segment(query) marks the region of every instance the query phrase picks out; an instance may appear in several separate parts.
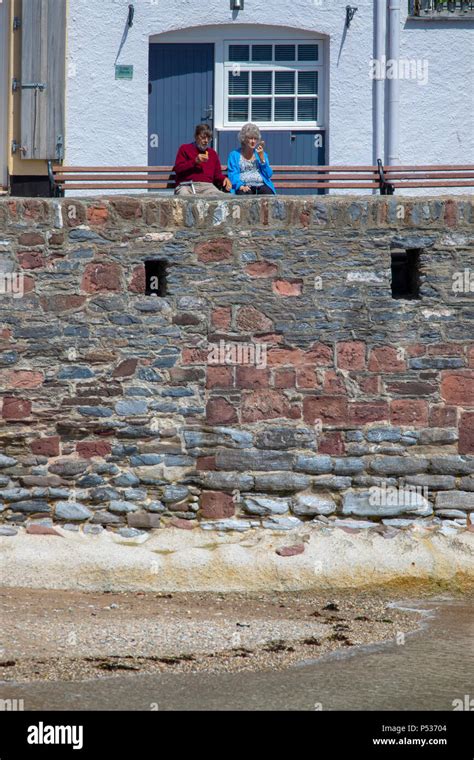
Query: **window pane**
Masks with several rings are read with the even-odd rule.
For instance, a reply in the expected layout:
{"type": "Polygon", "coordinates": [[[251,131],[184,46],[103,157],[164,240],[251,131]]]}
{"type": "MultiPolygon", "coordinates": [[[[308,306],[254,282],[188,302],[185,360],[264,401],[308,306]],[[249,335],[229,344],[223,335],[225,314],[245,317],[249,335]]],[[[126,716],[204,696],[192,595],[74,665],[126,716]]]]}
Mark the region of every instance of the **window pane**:
{"type": "Polygon", "coordinates": [[[302,45],[298,45],[298,61],[318,61],[318,44],[304,44],[302,45]]]}
{"type": "Polygon", "coordinates": [[[318,76],[317,72],[313,71],[299,71],[298,74],[298,94],[317,94],[318,90],[318,76]]]}
{"type": "Polygon", "coordinates": [[[275,61],[295,61],[295,45],[287,45],[275,45],[275,61]]]}
{"type": "Polygon", "coordinates": [[[267,44],[263,45],[252,45],[252,61],[272,61],[272,44],[267,44]]]}
{"type": "Polygon", "coordinates": [[[287,72],[286,71],[282,72],[275,72],[275,94],[295,94],[295,72],[291,71],[287,72]]]}
{"type": "Polygon", "coordinates": [[[229,82],[229,95],[244,95],[249,94],[249,71],[242,71],[238,73],[230,72],[228,76],[229,82]]]}
{"type": "Polygon", "coordinates": [[[248,121],[248,99],[229,99],[228,107],[229,121],[234,122],[248,121]]]}
{"type": "Polygon", "coordinates": [[[252,94],[257,95],[272,94],[272,71],[264,71],[260,72],[254,71],[252,73],[252,94]]]}
{"type": "Polygon", "coordinates": [[[303,99],[298,99],[298,121],[317,121],[317,98],[305,98],[303,99]]]}
{"type": "Polygon", "coordinates": [[[248,45],[231,44],[229,47],[229,61],[238,61],[242,62],[249,61],[250,46],[248,45]]]}
{"type": "Polygon", "coordinates": [[[275,121],[294,121],[295,115],[295,100],[292,98],[275,98],[275,121]]]}
{"type": "Polygon", "coordinates": [[[252,121],[271,121],[271,102],[272,102],[270,98],[263,99],[256,99],[252,100],[252,121]]]}

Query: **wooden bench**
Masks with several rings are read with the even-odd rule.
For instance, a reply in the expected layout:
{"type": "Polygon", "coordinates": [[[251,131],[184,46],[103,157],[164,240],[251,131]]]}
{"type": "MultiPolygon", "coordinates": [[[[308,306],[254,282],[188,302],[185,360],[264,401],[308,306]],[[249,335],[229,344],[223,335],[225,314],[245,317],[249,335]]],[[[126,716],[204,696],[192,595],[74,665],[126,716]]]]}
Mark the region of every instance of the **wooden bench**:
{"type": "MultiPolygon", "coordinates": [[[[474,187],[474,166],[386,167],[379,161],[377,166],[273,166],[273,180],[277,190],[342,190],[351,189],[378,190],[383,194],[392,194],[396,187],[474,187]]],[[[53,196],[63,196],[65,191],[84,190],[162,190],[172,191],[175,187],[175,175],[171,166],[87,167],[72,167],[56,165],[48,161],[48,169],[53,196]]],[[[226,166],[222,166],[222,172],[226,172],[226,166]]]]}

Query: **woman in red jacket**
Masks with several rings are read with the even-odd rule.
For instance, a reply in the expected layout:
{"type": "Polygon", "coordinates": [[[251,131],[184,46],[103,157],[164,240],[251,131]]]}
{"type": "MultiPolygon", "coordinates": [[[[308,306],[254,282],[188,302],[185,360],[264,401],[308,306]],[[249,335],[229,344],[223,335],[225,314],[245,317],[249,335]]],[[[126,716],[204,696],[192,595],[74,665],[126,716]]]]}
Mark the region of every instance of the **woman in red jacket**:
{"type": "Polygon", "coordinates": [[[224,194],[218,187],[222,187],[229,192],[232,186],[230,180],[223,175],[220,160],[216,151],[208,146],[212,137],[212,131],[207,124],[199,124],[195,130],[195,143],[181,145],[177,154],[174,168],[176,177],[176,185],[175,194],[182,196],[195,194],[206,195],[216,195],[224,194]]]}

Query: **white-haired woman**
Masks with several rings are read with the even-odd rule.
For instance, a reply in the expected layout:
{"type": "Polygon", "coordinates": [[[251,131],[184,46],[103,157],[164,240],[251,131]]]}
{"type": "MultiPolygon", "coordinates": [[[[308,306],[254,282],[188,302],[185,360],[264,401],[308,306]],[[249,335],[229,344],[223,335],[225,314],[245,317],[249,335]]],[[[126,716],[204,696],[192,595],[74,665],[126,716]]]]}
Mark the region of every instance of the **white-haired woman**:
{"type": "Polygon", "coordinates": [[[257,124],[249,123],[243,126],[239,134],[239,140],[241,144],[240,150],[233,150],[229,155],[227,164],[228,168],[228,177],[232,184],[231,192],[239,195],[252,194],[275,194],[276,190],[271,180],[273,172],[269,163],[268,156],[264,151],[264,144],[261,139],[261,134],[257,124]]]}

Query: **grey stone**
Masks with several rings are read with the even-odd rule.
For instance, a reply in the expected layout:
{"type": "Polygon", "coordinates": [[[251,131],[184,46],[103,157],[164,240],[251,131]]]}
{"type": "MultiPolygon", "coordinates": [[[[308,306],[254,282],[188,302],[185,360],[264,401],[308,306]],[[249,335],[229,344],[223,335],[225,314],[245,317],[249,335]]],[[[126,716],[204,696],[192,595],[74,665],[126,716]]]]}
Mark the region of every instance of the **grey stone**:
{"type": "Polygon", "coordinates": [[[365,467],[364,460],[360,458],[354,458],[349,457],[345,458],[337,458],[333,460],[334,468],[334,474],[339,475],[358,474],[364,471],[365,467]]]}
{"type": "Polygon", "coordinates": [[[24,489],[16,488],[18,489],[8,489],[0,491],[0,498],[7,502],[12,502],[19,501],[27,499],[30,495],[30,490],[24,489]]]}
{"type": "Polygon", "coordinates": [[[262,527],[267,529],[274,530],[292,530],[304,524],[303,522],[297,518],[293,516],[288,516],[280,517],[282,516],[276,517],[269,517],[262,520],[262,527]]]}
{"type": "Polygon", "coordinates": [[[357,520],[348,518],[346,519],[336,519],[332,524],[333,527],[338,528],[343,528],[351,530],[372,529],[378,529],[378,523],[367,520],[357,520]]]}
{"type": "Polygon", "coordinates": [[[309,477],[305,475],[300,475],[290,472],[275,472],[277,473],[259,474],[255,474],[255,489],[262,492],[290,492],[304,490],[309,488],[311,482],[309,477]]]}
{"type": "Polygon", "coordinates": [[[12,536],[17,535],[18,531],[14,528],[7,526],[0,526],[0,536],[12,536]]]}
{"type": "Polygon", "coordinates": [[[233,472],[218,472],[210,471],[200,476],[200,483],[202,487],[211,490],[217,490],[230,491],[234,490],[251,491],[254,486],[254,478],[252,475],[233,472]]]}
{"type": "Polygon", "coordinates": [[[18,460],[14,458],[0,454],[0,468],[4,468],[11,467],[17,464],[18,460]]]}
{"type": "Polygon", "coordinates": [[[294,448],[304,449],[314,447],[316,438],[314,430],[307,428],[299,428],[277,427],[275,428],[268,428],[256,434],[255,439],[255,444],[257,448],[280,450],[284,450],[294,448]]]}
{"type": "Polygon", "coordinates": [[[115,486],[124,487],[129,487],[137,486],[140,481],[138,477],[133,473],[129,472],[122,472],[121,474],[114,478],[112,482],[115,486]]]}
{"type": "Polygon", "coordinates": [[[165,511],[165,506],[162,502],[158,501],[153,501],[148,504],[145,505],[145,509],[150,512],[161,513],[165,511]]]}
{"type": "Polygon", "coordinates": [[[467,518],[467,512],[456,509],[447,509],[435,509],[435,514],[437,517],[453,519],[456,518],[460,518],[464,519],[467,518]]]}
{"type": "Polygon", "coordinates": [[[137,529],[132,527],[123,527],[118,530],[119,535],[125,538],[137,538],[146,535],[143,531],[137,529]]]}
{"type": "Polygon", "coordinates": [[[444,492],[436,493],[436,501],[435,503],[436,509],[460,509],[469,511],[474,510],[474,492],[454,491],[448,491],[444,492]]]}
{"type": "Polygon", "coordinates": [[[420,473],[426,471],[429,463],[427,459],[412,457],[388,456],[374,458],[370,463],[369,468],[371,472],[383,475],[404,475],[420,473]]]}
{"type": "Polygon", "coordinates": [[[91,522],[95,524],[108,525],[122,524],[124,519],[118,516],[120,515],[113,514],[107,511],[101,511],[94,512],[91,522]]]}
{"type": "Polygon", "coordinates": [[[109,510],[114,513],[125,513],[132,512],[138,510],[138,506],[131,502],[120,500],[112,500],[109,505],[109,510]]]}
{"type": "Polygon", "coordinates": [[[130,463],[132,467],[150,466],[154,465],[159,464],[164,461],[162,455],[155,454],[149,453],[151,454],[143,454],[130,457],[130,463]]]}
{"type": "Polygon", "coordinates": [[[289,499],[281,498],[272,498],[257,496],[246,496],[242,501],[242,505],[245,512],[252,514],[263,516],[270,515],[281,515],[289,512],[290,507],[290,503],[289,499]]]}
{"type": "Polygon", "coordinates": [[[154,529],[160,527],[160,515],[156,514],[151,514],[147,512],[135,512],[127,515],[128,526],[133,528],[144,529],[154,529]]]}
{"type": "Polygon", "coordinates": [[[55,511],[55,518],[73,521],[80,521],[90,519],[94,513],[82,504],[77,502],[67,501],[61,501],[56,504],[55,511]]]}
{"type": "Polygon", "coordinates": [[[10,507],[12,511],[17,512],[30,513],[41,512],[48,513],[50,512],[50,508],[47,502],[38,500],[26,500],[12,503],[10,507]]]}
{"type": "Polygon", "coordinates": [[[406,483],[409,484],[435,490],[435,491],[442,490],[452,490],[455,488],[456,480],[454,476],[444,475],[436,475],[423,474],[419,475],[410,475],[403,478],[406,483]]]}
{"type": "Polygon", "coordinates": [[[322,474],[331,472],[333,467],[333,462],[330,456],[322,455],[311,456],[301,455],[296,457],[295,470],[299,472],[303,472],[311,474],[322,474]]]}
{"type": "Polygon", "coordinates": [[[459,486],[460,490],[467,491],[474,491],[474,476],[466,476],[461,478],[459,482],[459,486]]]}
{"type": "Polygon", "coordinates": [[[49,472],[65,478],[72,478],[85,472],[88,466],[88,463],[80,460],[66,459],[62,459],[50,464],[48,468],[49,472]]]}
{"type": "Polygon", "coordinates": [[[94,377],[95,373],[87,366],[64,366],[58,373],[57,378],[60,380],[73,380],[88,379],[94,377]]]}
{"type": "Polygon", "coordinates": [[[401,432],[400,428],[395,427],[381,427],[377,428],[373,428],[366,432],[366,437],[369,442],[374,442],[376,443],[385,441],[396,442],[400,440],[401,436],[401,432]]]}
{"type": "Polygon", "coordinates": [[[248,471],[249,470],[263,471],[274,470],[291,470],[293,467],[294,459],[293,455],[277,450],[268,450],[264,451],[256,449],[246,449],[242,450],[228,449],[221,448],[216,450],[216,469],[221,470],[248,471]]]}
{"type": "Polygon", "coordinates": [[[458,440],[458,433],[456,429],[436,428],[431,428],[420,431],[419,444],[423,445],[442,444],[447,444],[452,443],[458,440]]]}
{"type": "MultiPolygon", "coordinates": [[[[103,526],[101,525],[97,525],[85,524],[83,527],[83,532],[86,534],[90,534],[94,535],[101,534],[104,530],[103,526]]],[[[76,527],[78,526],[73,526],[76,527]]]]}
{"type": "Polygon", "coordinates": [[[416,525],[420,524],[420,520],[416,519],[404,518],[384,518],[382,521],[383,524],[390,527],[401,528],[407,528],[416,525]]]}
{"type": "Polygon", "coordinates": [[[325,497],[309,494],[299,494],[293,499],[292,508],[293,514],[303,516],[327,515],[336,511],[336,505],[333,499],[329,497],[325,497]]]}
{"type": "Polygon", "coordinates": [[[352,485],[352,478],[350,477],[330,475],[323,475],[317,476],[313,479],[313,489],[323,488],[333,490],[344,490],[348,488],[352,485]]]}
{"type": "Polygon", "coordinates": [[[438,474],[459,475],[467,475],[474,472],[474,456],[451,455],[447,456],[436,456],[431,458],[430,463],[430,472],[438,474]]]}
{"type": "Polygon", "coordinates": [[[141,400],[124,400],[119,401],[115,406],[116,413],[120,416],[126,417],[133,416],[140,416],[148,414],[148,402],[141,400]]]}
{"type": "Polygon", "coordinates": [[[166,504],[178,503],[186,499],[189,495],[189,489],[187,486],[171,485],[165,487],[161,497],[162,501],[166,504]]]}
{"type": "Polygon", "coordinates": [[[205,530],[226,531],[236,531],[241,532],[249,530],[258,524],[253,523],[252,525],[251,521],[235,519],[224,519],[222,520],[216,520],[209,522],[201,522],[200,527],[205,530]]]}
{"type": "Polygon", "coordinates": [[[433,246],[436,241],[436,237],[431,237],[415,234],[410,234],[408,235],[398,235],[393,238],[391,242],[391,247],[394,248],[413,249],[428,248],[433,246]]]}
{"type": "Polygon", "coordinates": [[[111,500],[119,500],[121,494],[116,490],[110,487],[100,487],[92,490],[90,494],[90,501],[96,504],[100,504],[102,502],[107,502],[111,500]]]}
{"type": "Polygon", "coordinates": [[[432,508],[428,501],[418,492],[406,492],[395,489],[373,489],[365,491],[348,491],[343,498],[343,514],[373,517],[384,517],[395,516],[408,513],[422,517],[432,514],[432,508]],[[399,502],[394,504],[390,503],[392,501],[399,502]]]}

